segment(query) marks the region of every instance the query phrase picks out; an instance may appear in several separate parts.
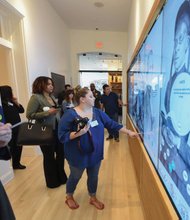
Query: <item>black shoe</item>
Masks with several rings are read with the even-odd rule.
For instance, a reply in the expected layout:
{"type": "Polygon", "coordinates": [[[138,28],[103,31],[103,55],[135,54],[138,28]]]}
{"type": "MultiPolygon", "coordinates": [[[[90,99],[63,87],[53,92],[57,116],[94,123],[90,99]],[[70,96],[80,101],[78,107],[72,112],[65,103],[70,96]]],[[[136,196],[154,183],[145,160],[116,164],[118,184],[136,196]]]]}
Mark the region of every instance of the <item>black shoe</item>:
{"type": "Polygon", "coordinates": [[[118,142],[120,141],[119,138],[115,138],[115,141],[118,142]]]}
{"type": "Polygon", "coordinates": [[[67,177],[61,180],[61,184],[64,184],[62,185],[66,184],[67,180],[67,177]]]}
{"type": "Polygon", "coordinates": [[[13,165],[13,169],[26,169],[26,166],[21,164],[17,164],[19,165],[13,165]]]}
{"type": "Polygon", "coordinates": [[[47,188],[51,188],[51,189],[59,187],[61,184],[62,183],[56,183],[58,184],[51,185],[47,185],[47,188]]]}
{"type": "Polygon", "coordinates": [[[110,136],[106,138],[106,140],[110,140],[113,139],[113,136],[110,136]]]}

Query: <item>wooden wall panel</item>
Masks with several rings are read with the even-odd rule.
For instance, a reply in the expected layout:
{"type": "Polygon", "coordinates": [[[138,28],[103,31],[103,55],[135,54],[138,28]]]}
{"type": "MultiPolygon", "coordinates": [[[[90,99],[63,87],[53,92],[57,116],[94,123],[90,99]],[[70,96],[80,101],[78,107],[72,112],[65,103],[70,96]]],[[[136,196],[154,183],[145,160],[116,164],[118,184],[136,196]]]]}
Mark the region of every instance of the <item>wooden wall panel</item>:
{"type": "MultiPolygon", "coordinates": [[[[139,186],[140,184],[141,169],[142,165],[142,149],[139,143],[138,139],[128,138],[128,140],[130,147],[130,152],[131,152],[134,164],[136,175],[139,186]]],[[[126,121],[127,125],[127,129],[128,127],[129,129],[134,130],[134,128],[129,121],[129,120],[126,121]]]]}
{"type": "MultiPolygon", "coordinates": [[[[146,218],[146,219],[151,220],[178,220],[179,218],[167,194],[151,161],[140,139],[133,139],[129,138],[129,144],[136,173],[137,177],[139,190],[146,218]]],[[[135,130],[129,117],[127,115],[127,127],[130,129],[135,130]]]]}

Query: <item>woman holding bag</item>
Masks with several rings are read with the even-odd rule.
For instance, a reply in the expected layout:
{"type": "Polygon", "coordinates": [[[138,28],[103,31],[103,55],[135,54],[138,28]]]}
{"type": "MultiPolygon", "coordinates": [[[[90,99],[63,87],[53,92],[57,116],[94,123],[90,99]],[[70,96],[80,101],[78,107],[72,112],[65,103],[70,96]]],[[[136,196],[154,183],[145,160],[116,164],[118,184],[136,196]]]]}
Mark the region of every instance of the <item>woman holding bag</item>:
{"type": "Polygon", "coordinates": [[[57,116],[59,112],[57,104],[55,99],[52,93],[54,88],[54,84],[51,78],[45,76],[37,77],[33,83],[32,90],[33,94],[30,99],[27,108],[26,115],[28,119],[32,120],[34,119],[38,122],[42,123],[44,125],[52,125],[55,130],[55,143],[51,145],[41,145],[40,147],[43,154],[43,162],[44,172],[47,188],[54,188],[66,183],[67,179],[64,169],[64,149],[62,145],[59,141],[57,137],[57,116]]]}

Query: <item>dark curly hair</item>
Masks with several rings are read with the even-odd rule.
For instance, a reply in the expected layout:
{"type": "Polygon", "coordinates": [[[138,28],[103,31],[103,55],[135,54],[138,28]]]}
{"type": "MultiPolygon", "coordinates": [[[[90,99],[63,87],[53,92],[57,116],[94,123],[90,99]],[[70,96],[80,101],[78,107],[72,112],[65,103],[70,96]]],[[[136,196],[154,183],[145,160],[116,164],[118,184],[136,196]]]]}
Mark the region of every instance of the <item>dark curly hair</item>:
{"type": "Polygon", "coordinates": [[[48,80],[52,80],[51,81],[54,88],[54,84],[53,80],[49,77],[43,76],[39,76],[41,77],[37,77],[33,83],[32,88],[32,92],[35,94],[42,94],[47,86],[48,84],[48,80]]]}

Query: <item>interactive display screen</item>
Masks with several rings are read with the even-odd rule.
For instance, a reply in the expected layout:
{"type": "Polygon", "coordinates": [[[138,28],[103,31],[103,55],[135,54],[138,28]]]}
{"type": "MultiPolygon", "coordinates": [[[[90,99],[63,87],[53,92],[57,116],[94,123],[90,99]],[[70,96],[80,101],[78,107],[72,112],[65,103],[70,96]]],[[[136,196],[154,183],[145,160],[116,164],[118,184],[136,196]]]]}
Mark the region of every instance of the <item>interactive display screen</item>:
{"type": "Polygon", "coordinates": [[[149,33],[128,72],[128,98],[129,108],[128,112],[134,124],[140,133],[145,147],[176,209],[181,219],[190,220],[190,1],[178,0],[168,0],[164,6],[161,12],[149,33]]]}
{"type": "Polygon", "coordinates": [[[155,166],[157,166],[158,162],[158,145],[159,123],[159,116],[160,112],[159,108],[160,102],[160,78],[162,77],[161,70],[161,50],[162,28],[162,19],[163,15],[162,12],[154,25],[154,27],[147,37],[139,53],[132,66],[128,75],[129,83],[129,113],[140,133],[146,148],[155,166]]]}

